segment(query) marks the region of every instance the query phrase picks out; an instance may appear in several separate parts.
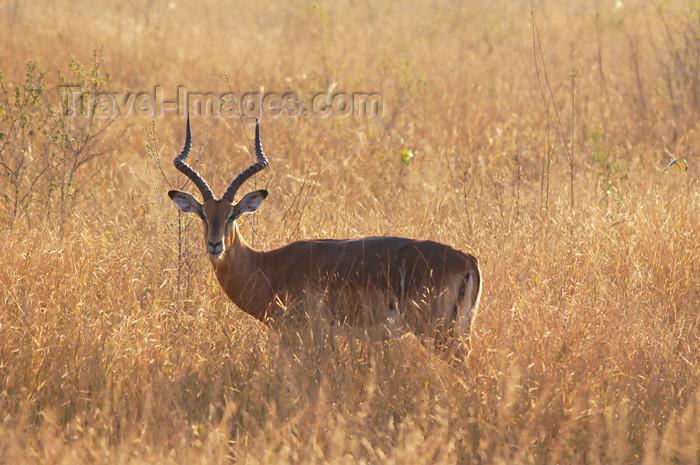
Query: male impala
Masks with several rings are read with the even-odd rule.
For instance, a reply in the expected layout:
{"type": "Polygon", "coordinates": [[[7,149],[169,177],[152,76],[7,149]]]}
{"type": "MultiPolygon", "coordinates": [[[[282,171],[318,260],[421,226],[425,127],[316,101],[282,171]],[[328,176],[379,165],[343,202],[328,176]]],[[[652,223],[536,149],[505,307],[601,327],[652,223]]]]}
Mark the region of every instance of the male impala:
{"type": "Polygon", "coordinates": [[[298,241],[270,251],[260,251],[248,246],[238,230],[236,220],[245,213],[256,211],[268,194],[265,190],[250,192],[234,204],[234,196],[244,182],[269,164],[262,149],[258,122],[255,131],[255,150],[257,162],[242,171],[232,182],[221,198],[217,200],[205,180],[185,162],[191,147],[191,131],[188,117],[185,146],[173,164],[199,188],[203,198],[202,204],[188,193],[171,189],[168,194],[181,211],[198,214],[203,221],[205,246],[219,282],[230,299],[243,311],[264,322],[269,323],[286,315],[304,316],[304,302],[314,299],[329,311],[334,324],[356,328],[380,328],[383,337],[404,326],[416,333],[442,340],[450,334],[467,336],[480,299],[481,277],[477,259],[473,256],[436,242],[395,237],[373,237],[351,240],[318,239],[298,241]]]}

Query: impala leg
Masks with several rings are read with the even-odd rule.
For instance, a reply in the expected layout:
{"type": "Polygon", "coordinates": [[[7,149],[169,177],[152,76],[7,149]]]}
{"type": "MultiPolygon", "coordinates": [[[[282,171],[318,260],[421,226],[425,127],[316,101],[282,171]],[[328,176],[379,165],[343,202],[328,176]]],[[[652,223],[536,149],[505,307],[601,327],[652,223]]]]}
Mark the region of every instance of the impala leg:
{"type": "Polygon", "coordinates": [[[361,325],[341,324],[337,323],[332,326],[331,330],[331,334],[335,336],[342,336],[359,340],[368,339],[374,341],[383,341],[391,339],[401,335],[406,332],[406,326],[404,320],[395,305],[391,304],[383,313],[386,314],[385,318],[375,324],[365,324],[361,325]]]}

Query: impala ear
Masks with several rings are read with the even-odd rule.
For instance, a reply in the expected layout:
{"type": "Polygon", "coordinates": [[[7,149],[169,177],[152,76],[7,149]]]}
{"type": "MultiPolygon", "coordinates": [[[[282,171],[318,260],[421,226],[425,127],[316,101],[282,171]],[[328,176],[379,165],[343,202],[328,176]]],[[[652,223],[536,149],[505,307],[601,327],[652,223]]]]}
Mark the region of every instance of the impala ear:
{"type": "Polygon", "coordinates": [[[234,207],[234,213],[232,216],[235,220],[243,214],[256,211],[260,206],[265,198],[267,197],[268,193],[266,190],[259,190],[246,194],[234,207]]]}
{"type": "Polygon", "coordinates": [[[202,216],[202,205],[191,195],[187,193],[181,191],[175,190],[170,190],[168,193],[169,197],[174,201],[177,206],[181,211],[191,213],[195,213],[202,216]]]}

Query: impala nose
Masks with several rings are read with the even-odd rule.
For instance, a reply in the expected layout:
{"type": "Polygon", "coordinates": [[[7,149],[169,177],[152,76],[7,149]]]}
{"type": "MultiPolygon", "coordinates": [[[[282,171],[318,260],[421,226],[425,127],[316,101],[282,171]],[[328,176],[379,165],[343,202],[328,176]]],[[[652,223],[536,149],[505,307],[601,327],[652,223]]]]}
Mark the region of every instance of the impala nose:
{"type": "Polygon", "coordinates": [[[222,253],[223,247],[222,241],[212,242],[214,241],[207,241],[207,252],[210,254],[215,254],[217,255],[222,253]]]}

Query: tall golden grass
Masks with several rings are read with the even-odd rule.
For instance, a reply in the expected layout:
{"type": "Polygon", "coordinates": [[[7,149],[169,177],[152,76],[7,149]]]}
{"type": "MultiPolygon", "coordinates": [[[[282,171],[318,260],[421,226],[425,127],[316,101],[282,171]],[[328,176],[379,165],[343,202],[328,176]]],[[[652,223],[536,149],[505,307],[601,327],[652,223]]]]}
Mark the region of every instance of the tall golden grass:
{"type": "MultiPolygon", "coordinates": [[[[21,189],[34,192],[14,211],[12,177],[3,167],[0,254],[0,463],[412,463],[547,463],[700,463],[700,192],[698,188],[700,12],[698,1],[537,1],[533,18],[528,2],[295,2],[235,3],[179,1],[59,1],[3,2],[0,17],[1,70],[8,93],[0,117],[11,113],[12,94],[25,83],[28,61],[47,73],[44,105],[58,104],[58,70],[69,80],[88,74],[93,55],[111,78],[105,89],[120,95],[161,88],[174,95],[179,84],[198,92],[290,91],[306,98],[320,92],[380,92],[386,109],[383,118],[262,118],[263,143],[272,165],[254,181],[272,192],[263,208],[242,226],[245,237],[258,247],[273,248],[299,238],[341,238],[387,234],[436,239],[477,255],[483,268],[484,288],[469,355],[462,363],[447,360],[409,335],[385,342],[334,341],[314,322],[288,331],[271,331],[237,309],[222,293],[204,255],[198,221],[180,216],[165,194],[170,182],[182,186],[170,161],[182,147],[185,120],[172,113],[156,119],[125,116],[98,137],[97,146],[118,148],[79,167],[68,197],[59,198],[56,169],[39,172],[41,159],[62,166],[62,152],[43,152],[22,136],[2,149],[29,163],[21,189]],[[687,171],[679,162],[660,175],[674,158],[687,161],[687,171]]],[[[218,195],[250,158],[246,134],[238,119],[194,118],[195,158],[218,195]]],[[[43,140],[55,151],[50,132],[43,140]]],[[[1,119],[7,142],[9,122],[1,119]]]]}

